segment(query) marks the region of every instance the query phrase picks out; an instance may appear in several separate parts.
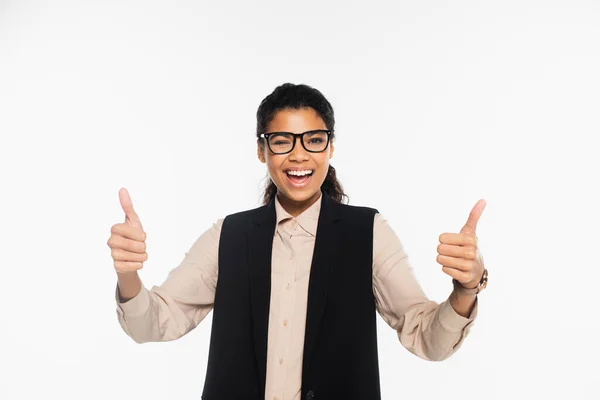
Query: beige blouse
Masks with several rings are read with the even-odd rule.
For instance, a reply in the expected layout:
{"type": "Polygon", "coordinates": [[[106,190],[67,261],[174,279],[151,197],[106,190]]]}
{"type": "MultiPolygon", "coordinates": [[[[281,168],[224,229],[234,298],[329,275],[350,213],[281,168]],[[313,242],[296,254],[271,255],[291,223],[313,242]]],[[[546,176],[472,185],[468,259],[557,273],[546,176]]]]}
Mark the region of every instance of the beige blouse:
{"type": "MultiPolygon", "coordinates": [[[[320,198],[311,207],[295,218],[285,211],[277,199],[275,203],[277,224],[273,241],[271,291],[268,336],[265,400],[299,400],[301,395],[302,362],[310,269],[321,202],[320,198]]],[[[400,343],[411,352],[426,360],[444,360],[454,353],[467,335],[477,314],[477,299],[469,319],[458,315],[447,300],[439,304],[428,299],[417,281],[399,239],[387,222],[379,213],[374,220],[373,259],[373,290],[378,312],[390,327],[396,330],[400,343]]],[[[116,294],[118,320],[124,331],[137,343],[175,340],[193,330],[212,309],[218,274],[218,251],[220,234],[223,218],[219,220],[195,241],[180,264],[170,272],[164,283],[149,290],[143,287],[139,294],[125,303],[119,302],[118,284],[116,294]]]]}

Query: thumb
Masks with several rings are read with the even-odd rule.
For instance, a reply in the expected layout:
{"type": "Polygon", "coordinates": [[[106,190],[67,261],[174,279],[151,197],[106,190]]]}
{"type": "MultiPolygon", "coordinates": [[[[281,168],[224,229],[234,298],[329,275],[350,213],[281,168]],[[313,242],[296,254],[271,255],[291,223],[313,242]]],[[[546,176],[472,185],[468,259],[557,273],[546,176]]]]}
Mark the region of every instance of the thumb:
{"type": "Polygon", "coordinates": [[[143,230],[142,224],[138,216],[133,207],[132,201],[128,192],[126,188],[121,188],[119,192],[119,197],[121,206],[124,212],[125,212],[126,218],[125,222],[132,226],[143,230]]]}
{"type": "Polygon", "coordinates": [[[486,201],[481,198],[476,204],[471,211],[467,221],[459,233],[465,233],[475,235],[476,233],[476,229],[478,221],[486,206],[486,201]]]}

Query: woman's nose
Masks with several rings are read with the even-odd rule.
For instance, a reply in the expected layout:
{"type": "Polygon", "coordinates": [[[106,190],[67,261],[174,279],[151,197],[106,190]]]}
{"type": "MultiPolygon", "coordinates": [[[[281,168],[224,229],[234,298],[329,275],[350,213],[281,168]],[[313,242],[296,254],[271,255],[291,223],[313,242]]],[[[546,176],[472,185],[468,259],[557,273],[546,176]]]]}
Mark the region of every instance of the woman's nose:
{"type": "Polygon", "coordinates": [[[308,159],[309,155],[307,151],[304,148],[301,141],[301,137],[296,137],[294,138],[295,142],[294,146],[290,154],[290,160],[304,160],[308,159]]]}

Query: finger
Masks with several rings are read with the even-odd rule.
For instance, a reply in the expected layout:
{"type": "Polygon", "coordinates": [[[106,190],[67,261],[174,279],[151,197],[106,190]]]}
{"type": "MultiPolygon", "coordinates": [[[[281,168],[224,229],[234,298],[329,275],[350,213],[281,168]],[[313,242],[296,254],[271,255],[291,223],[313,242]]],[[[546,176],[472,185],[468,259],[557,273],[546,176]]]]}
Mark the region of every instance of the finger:
{"type": "Polygon", "coordinates": [[[113,234],[122,236],[136,241],[145,242],[146,238],[146,233],[142,230],[138,228],[133,227],[126,223],[119,223],[111,226],[111,233],[113,234]]]}
{"type": "Polygon", "coordinates": [[[475,260],[477,257],[477,251],[475,247],[471,246],[461,246],[444,244],[440,244],[437,248],[437,252],[441,255],[465,259],[470,260],[475,260]]]}
{"type": "Polygon", "coordinates": [[[442,269],[443,272],[449,275],[457,280],[462,283],[465,282],[469,282],[469,274],[468,274],[464,272],[453,268],[443,266],[442,269]]]}
{"type": "Polygon", "coordinates": [[[126,215],[126,222],[133,226],[138,228],[143,229],[141,222],[138,216],[133,207],[132,201],[128,192],[126,188],[121,188],[119,191],[119,197],[122,208],[126,215]]]}
{"type": "Polygon", "coordinates": [[[439,236],[440,243],[445,244],[451,245],[470,246],[477,246],[477,238],[476,236],[464,233],[444,233],[439,236]]]}
{"type": "Polygon", "coordinates": [[[135,253],[141,254],[146,252],[146,244],[144,241],[132,240],[118,234],[112,234],[106,244],[112,249],[121,249],[135,253]]]}
{"type": "Polygon", "coordinates": [[[442,255],[437,255],[436,260],[440,265],[460,270],[466,272],[472,271],[474,265],[474,261],[465,259],[446,256],[442,255]]]}
{"type": "Polygon", "coordinates": [[[141,262],[136,262],[118,261],[114,261],[114,266],[117,271],[117,272],[124,273],[131,272],[139,270],[143,267],[143,263],[141,262]]]}
{"type": "Polygon", "coordinates": [[[131,252],[121,249],[111,249],[111,255],[114,261],[120,261],[139,262],[143,262],[147,261],[148,257],[147,253],[135,253],[131,252]]]}
{"type": "Polygon", "coordinates": [[[468,233],[475,234],[476,232],[477,224],[486,205],[486,201],[484,199],[480,199],[476,204],[471,211],[467,221],[461,230],[461,233],[468,233]]]}

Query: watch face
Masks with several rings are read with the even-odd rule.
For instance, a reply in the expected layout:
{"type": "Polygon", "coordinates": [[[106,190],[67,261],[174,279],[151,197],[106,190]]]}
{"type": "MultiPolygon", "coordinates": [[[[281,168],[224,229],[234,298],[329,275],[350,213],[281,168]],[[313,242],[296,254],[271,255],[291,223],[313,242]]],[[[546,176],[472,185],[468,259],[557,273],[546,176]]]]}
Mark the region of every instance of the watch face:
{"type": "Polygon", "coordinates": [[[482,289],[485,289],[487,287],[488,277],[488,272],[485,268],[481,283],[482,289]]]}

